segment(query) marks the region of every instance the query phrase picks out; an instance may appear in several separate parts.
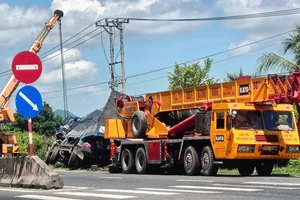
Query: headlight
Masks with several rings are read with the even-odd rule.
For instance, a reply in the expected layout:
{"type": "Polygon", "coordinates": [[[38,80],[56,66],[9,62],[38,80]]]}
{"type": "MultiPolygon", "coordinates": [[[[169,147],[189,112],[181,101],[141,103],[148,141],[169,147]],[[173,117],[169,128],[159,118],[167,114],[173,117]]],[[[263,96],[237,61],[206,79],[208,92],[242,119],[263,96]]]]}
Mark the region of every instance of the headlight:
{"type": "Polygon", "coordinates": [[[288,153],[296,153],[300,152],[300,147],[298,146],[287,146],[286,151],[288,153]]]}
{"type": "Polygon", "coordinates": [[[255,149],[255,145],[239,145],[238,148],[238,153],[253,153],[255,149]]]}

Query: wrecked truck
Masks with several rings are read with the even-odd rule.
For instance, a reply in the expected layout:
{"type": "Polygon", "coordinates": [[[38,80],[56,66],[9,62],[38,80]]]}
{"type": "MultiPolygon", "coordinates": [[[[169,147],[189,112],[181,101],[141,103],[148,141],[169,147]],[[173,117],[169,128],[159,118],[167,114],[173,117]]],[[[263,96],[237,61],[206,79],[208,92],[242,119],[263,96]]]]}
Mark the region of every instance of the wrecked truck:
{"type": "Polygon", "coordinates": [[[47,152],[45,158],[46,165],[47,164],[53,165],[58,162],[63,163],[68,169],[88,168],[92,165],[96,165],[100,167],[108,166],[110,159],[110,140],[104,138],[105,124],[106,119],[120,118],[116,104],[116,99],[127,96],[119,92],[112,90],[107,102],[101,110],[97,109],[82,118],[74,117],[70,117],[64,121],[58,132],[56,134],[56,141],[51,146],[47,152]]]}
{"type": "Polygon", "coordinates": [[[109,159],[109,141],[104,139],[104,127],[99,124],[99,120],[104,109],[97,109],[82,118],[74,117],[68,117],[61,126],[56,134],[56,139],[47,152],[45,161],[47,165],[48,164],[54,165],[55,163],[60,162],[70,169],[74,169],[86,167],[93,165],[103,166],[108,164],[104,161],[109,159]]]}

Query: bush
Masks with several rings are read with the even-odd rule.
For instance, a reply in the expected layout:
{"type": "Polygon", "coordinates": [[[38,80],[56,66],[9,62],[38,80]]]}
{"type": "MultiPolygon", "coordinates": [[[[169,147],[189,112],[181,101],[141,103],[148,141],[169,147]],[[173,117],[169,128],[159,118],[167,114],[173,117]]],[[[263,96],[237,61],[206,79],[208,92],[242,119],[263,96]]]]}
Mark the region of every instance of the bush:
{"type": "MultiPolygon", "coordinates": [[[[38,133],[33,132],[32,134],[33,140],[33,144],[34,154],[40,158],[43,160],[46,154],[49,143],[50,143],[48,138],[42,135],[36,134],[38,133]]],[[[29,155],[29,136],[28,132],[25,132],[17,131],[12,134],[15,134],[17,138],[17,142],[19,143],[20,147],[20,154],[23,155],[29,155]]]]}

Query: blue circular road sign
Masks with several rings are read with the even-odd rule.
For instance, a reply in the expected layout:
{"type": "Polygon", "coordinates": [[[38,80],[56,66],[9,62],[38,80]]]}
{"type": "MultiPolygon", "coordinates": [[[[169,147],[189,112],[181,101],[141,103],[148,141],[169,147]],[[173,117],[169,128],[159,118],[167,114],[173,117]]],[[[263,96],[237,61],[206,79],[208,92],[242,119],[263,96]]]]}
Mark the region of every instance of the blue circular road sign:
{"type": "Polygon", "coordinates": [[[42,99],[41,95],[37,89],[35,87],[31,86],[24,86],[17,92],[15,104],[16,104],[17,111],[24,117],[27,118],[33,118],[35,117],[41,112],[42,108],[42,99]]]}

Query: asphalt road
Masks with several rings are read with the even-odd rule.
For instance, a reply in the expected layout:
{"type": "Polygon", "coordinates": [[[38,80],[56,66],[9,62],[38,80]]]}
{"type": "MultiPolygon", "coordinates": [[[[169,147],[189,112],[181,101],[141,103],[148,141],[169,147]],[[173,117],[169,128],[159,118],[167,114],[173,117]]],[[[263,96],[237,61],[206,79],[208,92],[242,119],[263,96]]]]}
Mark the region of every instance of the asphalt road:
{"type": "Polygon", "coordinates": [[[0,198],[2,200],[12,199],[17,200],[26,199],[55,200],[74,200],[85,199],[89,200],[96,199],[133,199],[154,200],[158,199],[175,200],[190,200],[201,199],[205,200],[220,199],[241,199],[280,200],[284,199],[293,200],[300,199],[300,177],[280,177],[276,176],[266,177],[260,177],[254,176],[250,177],[230,176],[219,176],[215,177],[193,176],[153,175],[139,175],[111,174],[101,171],[94,172],[88,171],[56,171],[61,175],[65,185],[64,189],[58,190],[39,190],[11,188],[0,188],[1,193],[0,198]]]}

